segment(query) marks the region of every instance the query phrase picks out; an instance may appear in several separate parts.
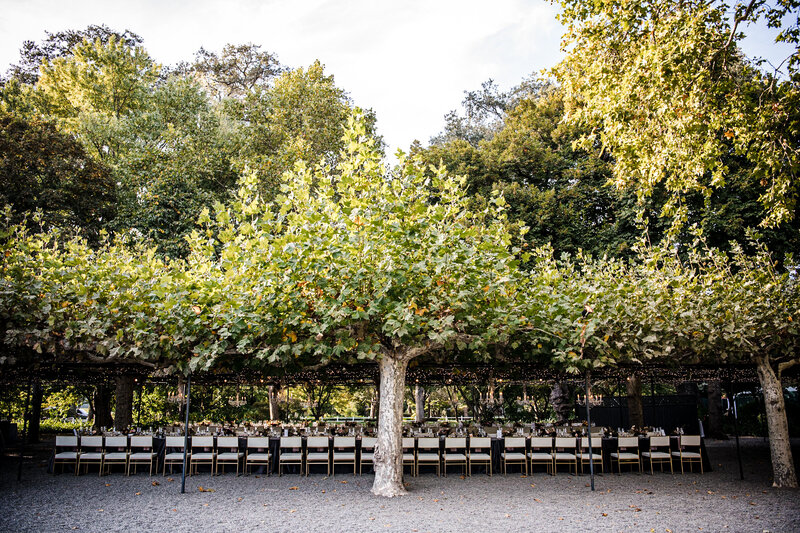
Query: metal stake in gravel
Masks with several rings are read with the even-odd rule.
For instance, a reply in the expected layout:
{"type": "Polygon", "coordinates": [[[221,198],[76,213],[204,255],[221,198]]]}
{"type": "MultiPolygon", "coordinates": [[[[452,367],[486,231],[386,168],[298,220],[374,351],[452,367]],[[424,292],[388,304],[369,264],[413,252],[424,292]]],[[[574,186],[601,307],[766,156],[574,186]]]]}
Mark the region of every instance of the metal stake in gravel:
{"type": "Polygon", "coordinates": [[[732,402],[733,410],[734,428],[736,443],[737,458],[740,475],[740,479],[744,480],[743,468],[741,455],[739,435],[738,424],[738,412],[736,404],[736,398],[732,380],[728,386],[730,398],[729,402],[732,402]]]}
{"type": "Polygon", "coordinates": [[[17,474],[17,482],[21,481],[23,462],[25,454],[28,437],[28,423],[30,416],[30,402],[32,393],[33,383],[31,373],[29,376],[23,420],[23,427],[22,436],[20,442],[20,453],[17,474]]]}
{"type": "Polygon", "coordinates": [[[181,483],[181,494],[185,493],[185,484],[187,464],[187,456],[189,432],[189,417],[191,382],[191,374],[188,374],[186,384],[186,398],[185,421],[185,425],[184,427],[185,433],[183,455],[182,482],[181,483]]]}
{"type": "Polygon", "coordinates": [[[591,439],[591,425],[590,408],[591,402],[589,401],[590,389],[590,375],[587,369],[585,376],[586,411],[587,423],[587,432],[588,448],[590,459],[590,475],[591,491],[595,490],[594,478],[593,451],[591,439]]]}

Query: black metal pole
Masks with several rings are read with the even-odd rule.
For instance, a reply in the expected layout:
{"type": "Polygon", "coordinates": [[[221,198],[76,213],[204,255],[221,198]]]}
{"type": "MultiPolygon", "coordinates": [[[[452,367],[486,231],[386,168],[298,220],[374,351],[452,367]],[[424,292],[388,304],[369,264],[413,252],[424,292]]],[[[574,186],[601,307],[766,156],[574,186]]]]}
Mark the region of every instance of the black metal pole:
{"type": "Polygon", "coordinates": [[[21,481],[23,462],[26,449],[26,445],[28,438],[28,420],[30,416],[30,403],[33,384],[31,375],[29,375],[29,379],[26,398],[25,408],[23,418],[23,430],[20,445],[20,453],[17,476],[17,482],[21,481]]]}
{"type": "Polygon", "coordinates": [[[144,384],[144,383],[140,384],[138,399],[137,422],[137,426],[141,426],[142,401],[142,395],[144,384]]]}
{"type": "Polygon", "coordinates": [[[588,448],[590,459],[590,475],[591,491],[595,491],[594,476],[593,452],[591,436],[591,432],[592,426],[591,427],[590,407],[591,405],[589,400],[590,390],[590,375],[587,369],[585,377],[586,410],[587,424],[587,434],[588,448]]]}
{"type": "Polygon", "coordinates": [[[655,390],[654,377],[651,373],[650,385],[651,391],[651,406],[652,420],[650,426],[656,427],[656,417],[655,394],[655,390]]]}
{"type": "Polygon", "coordinates": [[[741,455],[739,435],[738,424],[738,410],[736,405],[735,392],[733,388],[733,384],[731,381],[729,384],[729,393],[731,396],[731,401],[733,406],[735,439],[736,441],[737,458],[740,475],[740,479],[744,481],[743,467],[741,455]]]}
{"type": "Polygon", "coordinates": [[[181,494],[185,493],[185,484],[187,464],[187,457],[189,442],[188,444],[189,432],[189,417],[191,382],[190,374],[188,374],[186,384],[186,397],[185,428],[184,426],[185,433],[183,455],[183,467],[182,471],[181,494]]]}

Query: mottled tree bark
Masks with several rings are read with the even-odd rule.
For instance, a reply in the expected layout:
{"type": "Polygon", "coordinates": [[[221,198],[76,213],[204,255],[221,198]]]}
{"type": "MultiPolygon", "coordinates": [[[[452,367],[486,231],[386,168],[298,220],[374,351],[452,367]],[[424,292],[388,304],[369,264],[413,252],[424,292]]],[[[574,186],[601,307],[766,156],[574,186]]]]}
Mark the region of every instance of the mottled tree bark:
{"type": "Polygon", "coordinates": [[[114,427],[118,430],[122,431],[132,426],[133,420],[133,396],[134,380],[133,376],[120,376],[116,378],[115,406],[114,427]]]}
{"type": "Polygon", "coordinates": [[[719,380],[712,380],[708,382],[707,390],[708,412],[708,436],[715,438],[724,438],[722,414],[721,387],[719,380]]]}
{"type": "Polygon", "coordinates": [[[415,418],[416,422],[423,422],[425,419],[425,397],[426,395],[424,387],[416,384],[414,393],[415,399],[415,405],[416,409],[415,418]]]}
{"type": "Polygon", "coordinates": [[[402,420],[405,386],[405,378],[409,359],[402,353],[392,352],[383,356],[379,363],[380,377],[379,410],[377,439],[374,456],[375,478],[371,493],[379,496],[392,497],[406,494],[402,476],[402,420]]]}
{"type": "Polygon", "coordinates": [[[278,397],[279,386],[273,385],[269,385],[268,391],[270,418],[271,421],[276,421],[280,419],[280,410],[279,406],[278,397]]]}
{"type": "Polygon", "coordinates": [[[629,418],[630,425],[642,428],[644,424],[641,377],[635,374],[631,374],[626,381],[627,399],[629,418]]]}
{"type": "Polygon", "coordinates": [[[776,487],[793,488],[798,488],[798,481],[792,455],[782,385],[779,377],[772,368],[768,356],[760,356],[755,358],[759,378],[763,393],[765,406],[774,479],[772,485],[776,487]]]}
{"type": "Polygon", "coordinates": [[[571,410],[573,406],[573,402],[571,396],[569,386],[565,383],[557,382],[551,387],[550,402],[558,418],[559,423],[568,419],[571,410]]]}

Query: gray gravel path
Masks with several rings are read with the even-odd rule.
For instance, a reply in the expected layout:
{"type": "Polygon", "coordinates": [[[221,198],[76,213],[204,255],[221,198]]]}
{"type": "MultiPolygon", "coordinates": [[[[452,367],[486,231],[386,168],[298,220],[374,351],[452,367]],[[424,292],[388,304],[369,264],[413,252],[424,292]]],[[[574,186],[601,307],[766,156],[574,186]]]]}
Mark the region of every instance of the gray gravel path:
{"type": "Polygon", "coordinates": [[[430,474],[408,479],[409,496],[389,500],[373,497],[369,492],[373,476],[337,475],[331,479],[319,474],[306,478],[297,475],[236,477],[232,474],[216,477],[205,474],[187,478],[187,495],[179,494],[180,475],[168,478],[143,474],[128,478],[117,473],[101,478],[94,475],[47,475],[40,459],[25,467],[23,482],[17,483],[8,462],[0,474],[0,532],[88,531],[93,532],[128,531],[208,532],[227,531],[345,532],[356,531],[450,532],[585,531],[683,532],[687,531],[800,532],[800,491],[771,489],[768,450],[761,438],[745,441],[745,481],[739,481],[732,442],[708,442],[708,449],[715,472],[705,474],[605,475],[597,477],[595,494],[588,491],[589,476],[535,474],[531,477],[477,475],[464,479],[452,472],[446,479],[430,474]],[[213,492],[198,491],[200,486],[213,492]]]}

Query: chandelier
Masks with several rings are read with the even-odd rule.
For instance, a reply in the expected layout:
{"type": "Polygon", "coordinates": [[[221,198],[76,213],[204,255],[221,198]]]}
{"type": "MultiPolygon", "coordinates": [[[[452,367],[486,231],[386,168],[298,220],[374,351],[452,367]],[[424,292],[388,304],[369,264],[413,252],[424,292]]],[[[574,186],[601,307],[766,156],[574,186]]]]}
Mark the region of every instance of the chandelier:
{"type": "Polygon", "coordinates": [[[236,396],[228,398],[228,404],[233,407],[241,407],[247,404],[246,398],[240,395],[237,390],[236,396]]]}
{"type": "Polygon", "coordinates": [[[577,403],[580,405],[585,406],[588,404],[589,407],[597,407],[603,405],[603,399],[602,395],[594,395],[590,393],[588,396],[578,394],[577,399],[577,403]]]}

